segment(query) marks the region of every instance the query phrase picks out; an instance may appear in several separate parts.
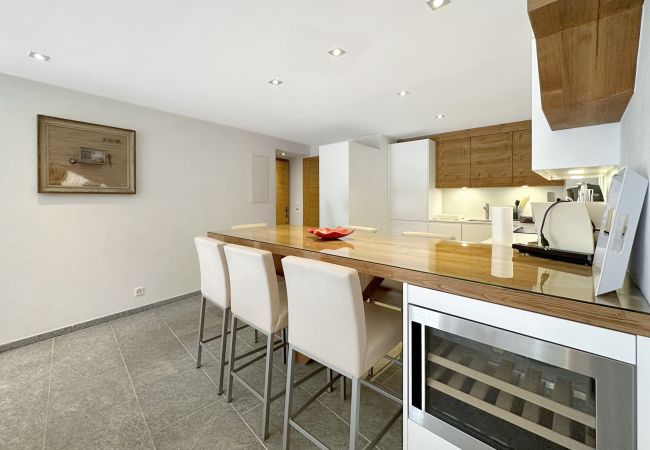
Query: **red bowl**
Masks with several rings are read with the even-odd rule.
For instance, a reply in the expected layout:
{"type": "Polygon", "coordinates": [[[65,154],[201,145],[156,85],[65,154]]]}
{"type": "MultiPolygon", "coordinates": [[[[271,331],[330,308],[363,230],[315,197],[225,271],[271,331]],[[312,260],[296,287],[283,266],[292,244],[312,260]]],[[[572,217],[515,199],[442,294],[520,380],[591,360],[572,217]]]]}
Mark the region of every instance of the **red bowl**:
{"type": "Polygon", "coordinates": [[[308,227],[307,230],[310,233],[323,240],[329,240],[338,239],[346,236],[350,234],[355,231],[352,229],[348,229],[340,226],[335,228],[316,228],[308,227]]]}

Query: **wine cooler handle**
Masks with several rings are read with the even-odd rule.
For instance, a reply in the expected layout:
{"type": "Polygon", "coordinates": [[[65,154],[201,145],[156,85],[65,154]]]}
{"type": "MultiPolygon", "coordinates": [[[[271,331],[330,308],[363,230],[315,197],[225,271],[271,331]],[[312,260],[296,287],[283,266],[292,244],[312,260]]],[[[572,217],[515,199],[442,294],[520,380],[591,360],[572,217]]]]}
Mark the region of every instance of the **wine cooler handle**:
{"type": "Polygon", "coordinates": [[[425,354],[423,345],[424,343],[424,326],[416,322],[410,322],[411,326],[410,333],[411,350],[409,359],[411,364],[409,380],[410,390],[410,396],[411,406],[418,409],[422,410],[424,403],[424,381],[425,379],[423,375],[424,371],[424,360],[425,354]]]}

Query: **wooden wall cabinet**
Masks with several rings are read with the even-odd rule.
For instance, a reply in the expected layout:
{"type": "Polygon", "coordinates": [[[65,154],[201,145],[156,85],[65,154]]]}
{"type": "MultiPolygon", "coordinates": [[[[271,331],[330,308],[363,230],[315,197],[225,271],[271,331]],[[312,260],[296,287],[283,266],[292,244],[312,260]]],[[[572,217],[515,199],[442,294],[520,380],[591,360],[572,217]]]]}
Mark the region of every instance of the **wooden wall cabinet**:
{"type": "Polygon", "coordinates": [[[436,155],[436,188],[456,188],[469,187],[471,183],[470,148],[470,138],[463,138],[440,141],[437,142],[436,155]]]}
{"type": "Polygon", "coordinates": [[[564,180],[548,180],[532,171],[532,122],[529,120],[449,132],[418,138],[403,139],[399,142],[408,142],[413,140],[427,138],[436,142],[436,178],[435,187],[440,188],[491,187],[548,186],[564,186],[564,180]]]}
{"type": "Polygon", "coordinates": [[[619,122],[634,91],[643,0],[528,0],[528,14],[536,39],[542,108],[552,130],[558,130],[609,123],[619,122]]]}
{"type": "Polygon", "coordinates": [[[525,185],[532,186],[564,186],[564,180],[548,180],[538,174],[532,170],[532,133],[530,129],[512,132],[512,151],[513,155],[512,164],[512,172],[513,177],[512,184],[515,186],[521,186],[525,185]]]}
{"type": "Polygon", "coordinates": [[[513,185],[513,168],[512,133],[499,133],[495,134],[471,137],[471,187],[505,187],[513,185]]]}

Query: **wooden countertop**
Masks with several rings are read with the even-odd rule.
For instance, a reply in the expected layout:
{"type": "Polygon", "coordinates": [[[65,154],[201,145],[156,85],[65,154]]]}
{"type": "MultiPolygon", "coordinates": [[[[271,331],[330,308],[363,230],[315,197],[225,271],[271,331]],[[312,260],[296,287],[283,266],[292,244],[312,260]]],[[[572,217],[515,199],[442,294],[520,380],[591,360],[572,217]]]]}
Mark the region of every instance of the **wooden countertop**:
{"type": "Polygon", "coordinates": [[[256,229],[209,232],[208,236],[227,242],[264,249],[281,256],[295,255],[352,267],[368,274],[459,295],[634,334],[650,336],[650,305],[639,295],[628,289],[595,298],[591,267],[559,262],[520,254],[508,247],[411,237],[388,236],[357,231],[342,240],[320,241],[300,226],[283,225],[256,229]]]}

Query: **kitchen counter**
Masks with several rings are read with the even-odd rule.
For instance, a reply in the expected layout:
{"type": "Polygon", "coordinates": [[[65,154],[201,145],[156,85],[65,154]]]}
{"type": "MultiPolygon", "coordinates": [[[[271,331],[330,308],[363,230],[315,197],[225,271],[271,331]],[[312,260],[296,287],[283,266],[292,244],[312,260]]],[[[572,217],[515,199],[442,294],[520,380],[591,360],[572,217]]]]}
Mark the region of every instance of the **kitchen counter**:
{"type": "Polygon", "coordinates": [[[279,256],[295,255],[352,267],[367,274],[453,294],[634,334],[650,336],[650,305],[641,297],[622,291],[596,297],[594,293],[592,271],[590,267],[549,260],[520,254],[510,248],[475,243],[395,236],[387,236],[361,232],[355,233],[342,240],[322,241],[307,233],[305,227],[285,225],[255,229],[208,232],[209,236],[230,243],[235,243],[268,250],[279,256]]]}

